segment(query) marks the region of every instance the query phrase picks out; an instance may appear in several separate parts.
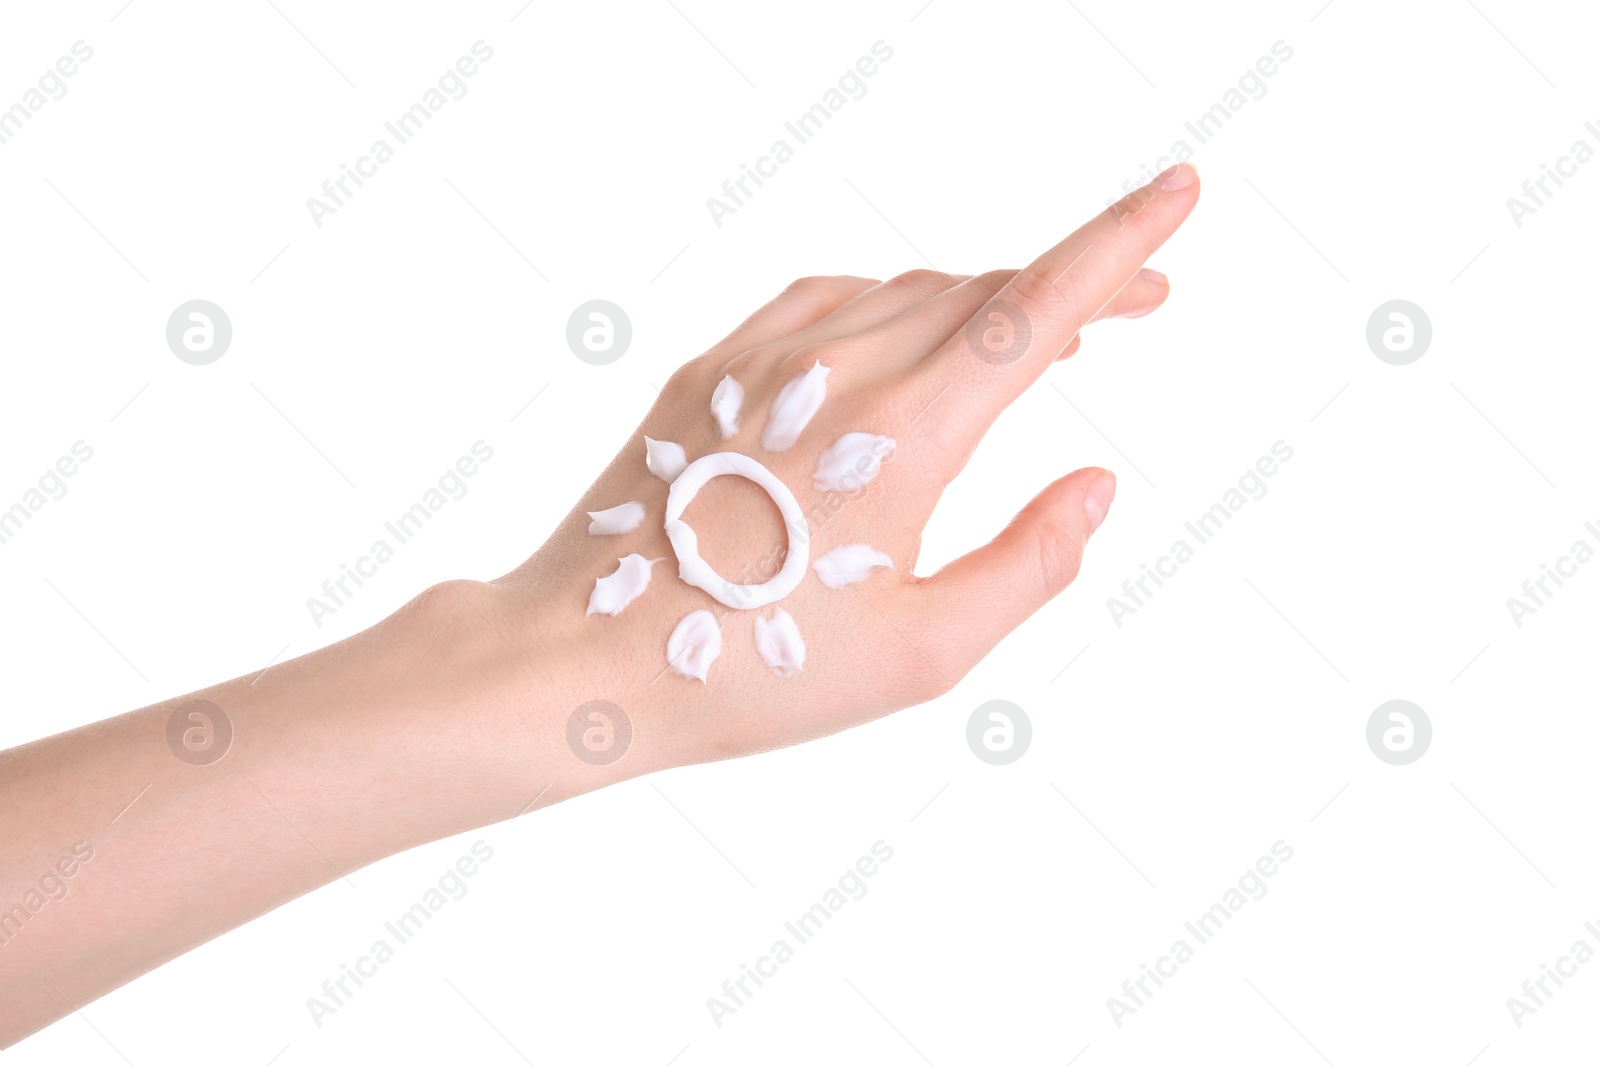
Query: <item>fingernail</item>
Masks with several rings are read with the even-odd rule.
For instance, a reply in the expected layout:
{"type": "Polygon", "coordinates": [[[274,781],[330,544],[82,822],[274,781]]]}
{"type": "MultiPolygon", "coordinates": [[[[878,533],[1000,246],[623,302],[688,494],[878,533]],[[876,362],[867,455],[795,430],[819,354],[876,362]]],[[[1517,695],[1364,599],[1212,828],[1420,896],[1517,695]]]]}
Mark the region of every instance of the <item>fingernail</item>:
{"type": "Polygon", "coordinates": [[[1183,189],[1192,184],[1196,176],[1196,171],[1190,164],[1176,164],[1164,171],[1155,178],[1153,183],[1165,190],[1172,191],[1183,189]]]}
{"type": "Polygon", "coordinates": [[[1146,267],[1141,269],[1137,272],[1141,278],[1159,284],[1165,285],[1169,284],[1167,276],[1158,271],[1146,267]]]}
{"type": "Polygon", "coordinates": [[[1089,485],[1084,494],[1083,503],[1090,535],[1097,530],[1106,517],[1116,492],[1116,476],[1111,472],[1103,470],[1089,485]]]}

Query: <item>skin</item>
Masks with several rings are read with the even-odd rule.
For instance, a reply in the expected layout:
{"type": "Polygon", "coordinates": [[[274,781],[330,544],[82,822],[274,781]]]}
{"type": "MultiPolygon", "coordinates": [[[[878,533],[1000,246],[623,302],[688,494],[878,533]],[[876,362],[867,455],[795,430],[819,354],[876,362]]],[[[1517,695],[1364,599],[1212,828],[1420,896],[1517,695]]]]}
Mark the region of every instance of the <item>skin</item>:
{"type": "MultiPolygon", "coordinates": [[[[1085,467],[1050,483],[993,539],[925,578],[914,574],[922,530],[943,489],[962,468],[994,419],[1054,362],[1077,351],[1080,328],[1097,318],[1143,316],[1166,299],[1166,278],[1140,267],[1192,211],[1200,189],[1192,167],[1180,166],[1101,213],[1026,268],[965,277],[918,270],[886,281],[837,276],[798,281],[672,377],[638,429],[547,543],[514,571],[491,582],[441,582],[368,631],[267,670],[0,753],[0,910],[24,902],[23,917],[0,911],[0,1047],[5,1047],[158,965],[336,878],[389,855],[655,770],[765,751],[833,733],[945,693],[1001,639],[1075,579],[1088,537],[1105,518],[1116,487],[1111,472],[1085,467]],[[731,448],[758,459],[790,486],[811,518],[811,559],[838,545],[865,541],[895,560],[860,584],[830,591],[811,575],[783,601],[808,644],[804,671],[779,679],[754,652],[754,611],[731,611],[678,580],[660,521],[668,486],[645,470],[642,434],[683,444],[690,458],[731,448]],[[870,486],[831,501],[810,487],[817,456],[846,431],[885,433],[899,445],[870,486]],[[831,369],[826,402],[792,449],[774,455],[759,447],[768,407],[778,390],[818,360],[831,369]],[[686,613],[704,607],[722,616],[723,651],[705,684],[664,671],[666,635],[686,613]],[[166,740],[169,719],[196,697],[220,706],[234,729],[225,757],[203,767],[175,758],[166,740]],[[600,767],[577,758],[567,742],[568,719],[581,704],[602,698],[625,710],[633,738],[622,758],[600,767]],[[648,591],[617,617],[584,616],[593,583],[629,551],[659,558],[648,591]],[[968,340],[968,320],[987,326],[996,297],[1022,311],[1032,339],[1011,363],[980,360],[968,340]],[[747,390],[739,434],[722,441],[709,410],[709,396],[726,373],[747,390]],[[585,512],[642,500],[651,517],[631,535],[591,537],[585,512]]],[[[714,478],[684,515],[700,534],[702,556],[733,581],[763,581],[781,561],[785,534],[771,501],[742,478],[714,478]]]]}

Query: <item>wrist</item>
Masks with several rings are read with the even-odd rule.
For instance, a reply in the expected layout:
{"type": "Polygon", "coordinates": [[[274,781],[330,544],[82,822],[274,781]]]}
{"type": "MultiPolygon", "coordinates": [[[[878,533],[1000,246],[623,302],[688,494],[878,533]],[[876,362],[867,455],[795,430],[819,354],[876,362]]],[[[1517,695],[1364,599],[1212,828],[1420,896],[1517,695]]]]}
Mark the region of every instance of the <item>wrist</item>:
{"type": "Polygon", "coordinates": [[[474,783],[461,829],[510,818],[666,765],[646,762],[637,743],[637,720],[604,707],[610,688],[605,667],[593,661],[592,642],[582,629],[583,615],[562,611],[563,605],[524,587],[457,579],[430,587],[370,632],[382,642],[400,688],[388,700],[408,703],[427,695],[431,759],[474,783]]]}

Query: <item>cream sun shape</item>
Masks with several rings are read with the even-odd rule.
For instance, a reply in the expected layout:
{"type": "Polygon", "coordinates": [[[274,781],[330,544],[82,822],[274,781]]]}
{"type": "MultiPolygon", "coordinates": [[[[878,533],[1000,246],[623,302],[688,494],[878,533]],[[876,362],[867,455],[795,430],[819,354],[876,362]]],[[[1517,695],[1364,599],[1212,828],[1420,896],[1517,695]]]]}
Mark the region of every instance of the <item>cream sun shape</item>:
{"type": "MultiPolygon", "coordinates": [[[[678,561],[678,577],[732,610],[755,610],[776,604],[800,585],[809,566],[809,527],[794,492],[765,466],[745,453],[729,450],[711,453],[691,462],[680,444],[645,437],[647,469],[670,486],[661,523],[678,561]],[[697,533],[681,518],[687,506],[708,482],[725,474],[743,477],[765,491],[782,514],[788,538],[785,559],[777,574],[763,584],[743,585],[722,578],[699,554],[697,533]]],[[[765,451],[782,452],[792,447],[825,401],[828,369],[819,362],[784,385],[772,402],[760,444],[765,451]]],[[[872,480],[895,447],[894,439],[872,433],[851,431],[823,451],[813,478],[813,489],[832,491],[860,488],[872,480]]],[[[722,640],[719,619],[709,610],[699,608],[682,618],[665,642],[668,668],[682,677],[706,681],[711,663],[720,655],[722,640]]],[[[755,619],[754,643],[764,662],[778,675],[787,678],[803,668],[807,649],[794,618],[779,606],[755,619]]],[[[597,578],[585,614],[616,616],[647,590],[656,562],[633,552],[620,558],[613,573],[597,578]]],[[[864,580],[876,568],[893,566],[890,556],[865,544],[849,544],[824,554],[809,567],[824,585],[833,590],[864,580]]],[[[590,513],[590,535],[611,536],[635,532],[648,518],[648,507],[637,500],[590,513]]],[[[733,437],[739,428],[745,389],[731,376],[725,376],[713,392],[709,406],[723,440],[733,437]]]]}

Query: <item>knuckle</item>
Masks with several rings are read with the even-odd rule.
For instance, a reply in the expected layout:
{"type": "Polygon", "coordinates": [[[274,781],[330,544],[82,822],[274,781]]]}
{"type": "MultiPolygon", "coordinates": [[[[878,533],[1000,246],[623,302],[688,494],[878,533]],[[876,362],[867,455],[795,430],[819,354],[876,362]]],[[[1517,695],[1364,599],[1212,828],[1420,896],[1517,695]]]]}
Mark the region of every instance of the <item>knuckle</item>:
{"type": "Polygon", "coordinates": [[[977,276],[973,281],[981,289],[992,292],[998,292],[1014,279],[1019,272],[1014,269],[989,271],[977,276]]]}
{"type": "Polygon", "coordinates": [[[932,295],[950,288],[956,283],[952,276],[944,272],[926,268],[907,271],[890,278],[886,284],[893,287],[909,290],[920,295],[932,295]]]}
{"type": "Polygon", "coordinates": [[[813,362],[820,362],[823,366],[832,368],[849,360],[858,346],[852,338],[840,338],[806,344],[794,350],[786,362],[790,367],[809,368],[813,362]]]}
{"type": "Polygon", "coordinates": [[[1032,525],[1043,597],[1052,596],[1064,589],[1076,579],[1080,571],[1085,539],[1080,531],[1057,522],[1045,520],[1032,525]]]}
{"type": "Polygon", "coordinates": [[[782,292],[778,298],[823,305],[837,305],[880,283],[876,280],[852,276],[805,276],[794,280],[782,292]]]}
{"type": "Polygon", "coordinates": [[[789,284],[780,295],[786,296],[809,297],[819,297],[830,290],[832,279],[824,276],[804,276],[796,279],[789,284]]]}
{"type": "Polygon", "coordinates": [[[1082,300],[1081,285],[1069,275],[1053,278],[1045,276],[1035,266],[1029,266],[1017,272],[1011,283],[1011,290],[1027,310],[1035,310],[1048,317],[1062,316],[1072,311],[1082,300]]]}
{"type": "Polygon", "coordinates": [[[760,370],[782,360],[788,353],[789,349],[774,343],[768,343],[746,349],[732,359],[722,368],[722,372],[737,377],[750,370],[760,370]]]}
{"type": "Polygon", "coordinates": [[[696,358],[682,364],[668,377],[663,390],[677,396],[695,391],[701,384],[708,364],[700,358],[696,358]]]}
{"type": "Polygon", "coordinates": [[[1045,315],[1058,315],[1067,310],[1067,296],[1057,278],[1047,278],[1034,267],[1022,267],[1011,280],[1011,292],[1017,295],[1022,306],[1042,311],[1045,315]]]}

